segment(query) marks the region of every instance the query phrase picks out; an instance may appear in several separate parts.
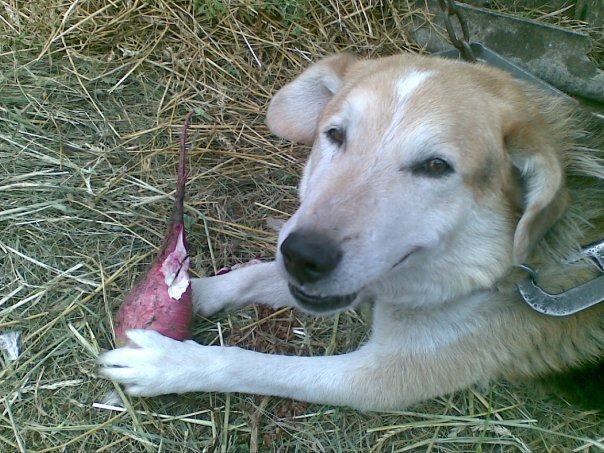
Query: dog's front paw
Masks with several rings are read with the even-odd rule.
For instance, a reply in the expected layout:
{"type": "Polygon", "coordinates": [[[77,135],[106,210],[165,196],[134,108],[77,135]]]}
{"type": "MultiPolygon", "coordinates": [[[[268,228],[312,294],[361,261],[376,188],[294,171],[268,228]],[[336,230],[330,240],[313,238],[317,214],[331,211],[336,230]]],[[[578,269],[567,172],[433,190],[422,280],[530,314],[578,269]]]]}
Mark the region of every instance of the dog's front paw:
{"type": "Polygon", "coordinates": [[[124,385],[127,392],[134,396],[152,396],[171,393],[182,393],[195,390],[194,383],[199,381],[199,363],[205,347],[191,341],[179,341],[171,339],[151,330],[128,330],[127,335],[130,340],[130,345],[107,352],[100,356],[98,362],[100,366],[99,373],[104,377],[124,385]]]}

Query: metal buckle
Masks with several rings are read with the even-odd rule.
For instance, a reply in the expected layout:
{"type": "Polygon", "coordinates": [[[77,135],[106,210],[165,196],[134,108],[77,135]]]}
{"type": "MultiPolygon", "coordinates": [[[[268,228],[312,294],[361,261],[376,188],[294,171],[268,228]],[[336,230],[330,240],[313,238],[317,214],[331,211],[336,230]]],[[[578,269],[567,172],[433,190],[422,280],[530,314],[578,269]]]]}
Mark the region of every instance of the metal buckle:
{"type": "MultiPolygon", "coordinates": [[[[588,282],[558,294],[550,294],[538,286],[538,272],[526,265],[520,266],[529,272],[530,276],[517,284],[518,291],[526,303],[537,312],[547,315],[559,317],[573,314],[604,301],[604,274],[588,282]]],[[[585,258],[593,260],[599,269],[604,273],[604,240],[590,244],[583,248],[581,252],[567,259],[566,263],[571,264],[585,258]]]]}

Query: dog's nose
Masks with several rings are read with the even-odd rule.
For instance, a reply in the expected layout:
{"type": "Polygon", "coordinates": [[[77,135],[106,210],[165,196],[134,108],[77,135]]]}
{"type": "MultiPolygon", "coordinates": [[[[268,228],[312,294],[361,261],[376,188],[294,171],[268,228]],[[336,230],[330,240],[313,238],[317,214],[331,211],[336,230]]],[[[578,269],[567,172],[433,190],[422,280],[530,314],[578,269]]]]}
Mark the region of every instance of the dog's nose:
{"type": "Polygon", "coordinates": [[[280,250],[283,256],[285,267],[288,273],[294,277],[300,284],[313,283],[329,275],[337,266],[341,258],[341,252],[338,246],[330,239],[320,234],[313,232],[294,232],[290,233],[280,246],[280,250]]]}

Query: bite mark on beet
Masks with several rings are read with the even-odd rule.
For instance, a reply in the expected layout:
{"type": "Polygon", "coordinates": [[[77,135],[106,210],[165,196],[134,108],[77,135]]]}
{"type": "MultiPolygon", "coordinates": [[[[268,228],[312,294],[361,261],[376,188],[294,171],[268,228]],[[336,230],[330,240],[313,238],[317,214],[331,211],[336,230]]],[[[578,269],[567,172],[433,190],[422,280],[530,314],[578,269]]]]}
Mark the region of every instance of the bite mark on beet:
{"type": "Polygon", "coordinates": [[[127,344],[128,340],[125,332],[129,329],[151,329],[177,340],[186,340],[191,338],[192,302],[189,268],[189,257],[184,220],[184,198],[187,179],[186,164],[186,137],[193,113],[191,111],[187,116],[181,131],[178,174],[174,205],[170,223],[158,254],[146,272],[129,292],[116,314],[115,321],[116,345],[121,346],[127,344]]]}
{"type": "Polygon", "coordinates": [[[178,234],[175,248],[166,258],[161,267],[162,272],[164,276],[164,281],[168,288],[168,293],[172,299],[180,299],[182,295],[190,284],[190,280],[188,272],[189,266],[189,259],[187,249],[184,244],[184,228],[182,228],[178,234]]]}

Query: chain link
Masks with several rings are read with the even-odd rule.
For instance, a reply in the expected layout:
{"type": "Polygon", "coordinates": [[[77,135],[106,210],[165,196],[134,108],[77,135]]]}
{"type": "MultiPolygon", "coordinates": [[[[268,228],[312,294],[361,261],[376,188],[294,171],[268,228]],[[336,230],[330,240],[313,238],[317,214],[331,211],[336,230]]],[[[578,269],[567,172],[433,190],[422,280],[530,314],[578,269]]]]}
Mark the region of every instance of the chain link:
{"type": "Polygon", "coordinates": [[[476,58],[470,44],[469,31],[467,22],[456,2],[453,0],[439,0],[439,5],[445,14],[444,17],[445,26],[451,42],[459,51],[464,60],[471,62],[476,62],[476,58]],[[462,36],[459,37],[453,25],[452,18],[454,15],[457,20],[462,32],[462,36]]]}

